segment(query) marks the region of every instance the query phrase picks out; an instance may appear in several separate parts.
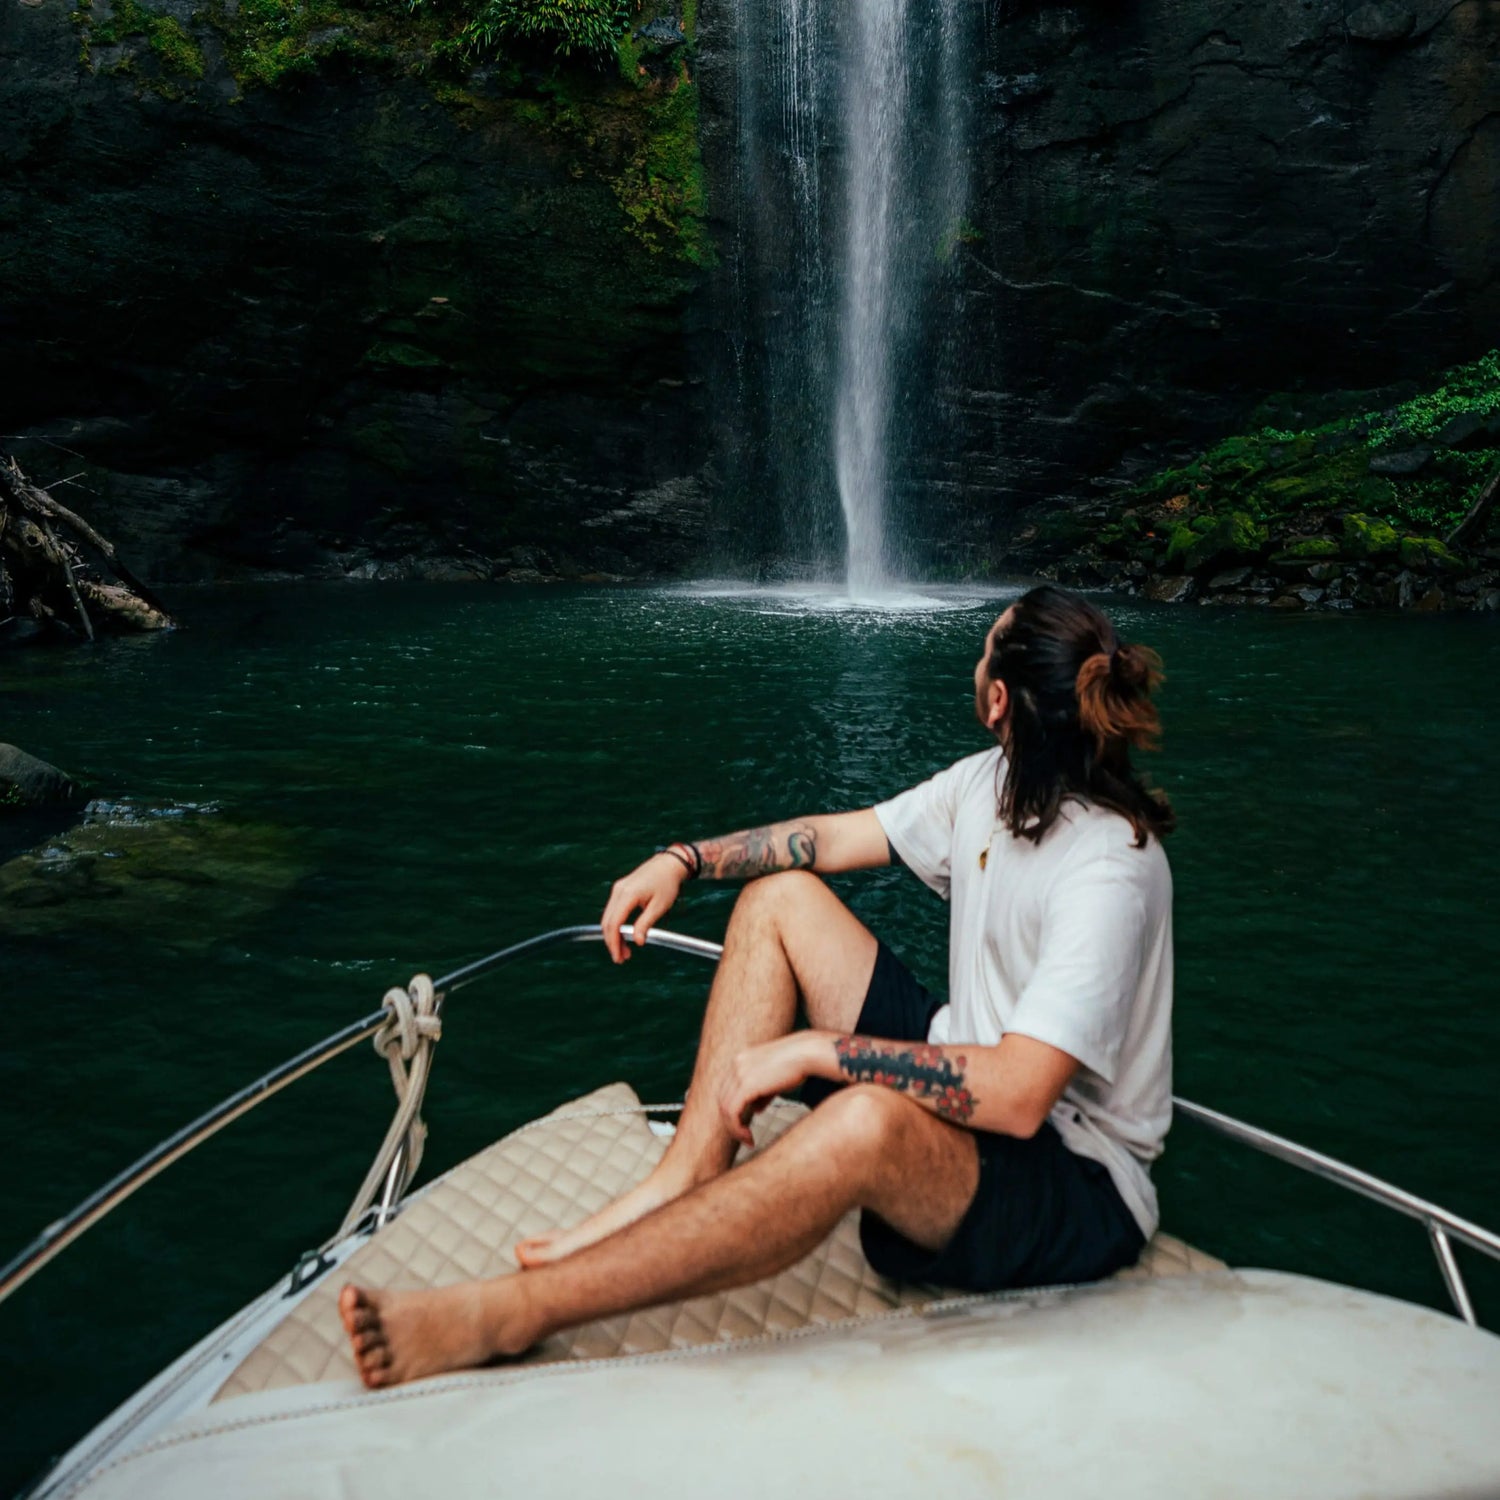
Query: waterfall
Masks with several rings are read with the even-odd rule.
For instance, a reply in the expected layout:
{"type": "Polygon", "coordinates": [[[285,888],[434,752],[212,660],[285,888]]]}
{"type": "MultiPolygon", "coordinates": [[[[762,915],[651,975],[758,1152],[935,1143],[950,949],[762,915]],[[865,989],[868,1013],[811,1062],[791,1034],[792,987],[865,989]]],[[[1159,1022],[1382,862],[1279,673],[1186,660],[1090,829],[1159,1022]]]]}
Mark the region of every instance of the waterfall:
{"type": "Polygon", "coordinates": [[[901,48],[906,32],[908,0],[856,0],[843,115],[847,131],[844,160],[847,204],[844,235],[842,317],[835,438],[837,484],[846,530],[847,587],[855,597],[880,593],[886,583],[885,538],[889,385],[902,234],[896,197],[905,124],[908,72],[901,48]]]}
{"type": "Polygon", "coordinates": [[[876,596],[909,570],[904,547],[911,499],[937,464],[942,425],[930,419],[955,310],[949,263],[960,232],[967,184],[966,33],[981,8],[972,0],[736,0],[738,116],[736,310],[757,371],[741,385],[742,484],[758,506],[773,497],[778,523],[760,525],[779,572],[827,574],[840,566],[853,596],[876,596]]]}

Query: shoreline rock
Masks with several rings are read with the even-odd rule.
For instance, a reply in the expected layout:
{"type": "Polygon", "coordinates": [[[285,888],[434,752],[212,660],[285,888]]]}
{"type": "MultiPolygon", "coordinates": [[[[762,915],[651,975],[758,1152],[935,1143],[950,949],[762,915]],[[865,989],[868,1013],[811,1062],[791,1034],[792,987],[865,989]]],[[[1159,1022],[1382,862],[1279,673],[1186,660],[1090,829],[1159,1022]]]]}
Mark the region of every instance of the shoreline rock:
{"type": "Polygon", "coordinates": [[[74,779],[56,767],[12,745],[0,743],[0,814],[41,809],[65,809],[81,807],[87,799],[85,791],[74,779]]]}

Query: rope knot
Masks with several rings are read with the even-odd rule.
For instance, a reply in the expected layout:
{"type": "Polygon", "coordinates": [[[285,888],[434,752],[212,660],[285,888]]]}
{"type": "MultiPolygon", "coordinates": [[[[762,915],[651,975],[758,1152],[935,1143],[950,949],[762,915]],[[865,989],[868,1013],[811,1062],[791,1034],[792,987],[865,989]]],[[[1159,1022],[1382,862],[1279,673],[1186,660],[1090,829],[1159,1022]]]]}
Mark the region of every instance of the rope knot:
{"type": "Polygon", "coordinates": [[[373,1038],[375,1049],[394,1066],[398,1057],[403,1062],[411,1062],[424,1038],[434,1042],[441,1037],[441,1018],[435,1013],[436,997],[432,981],[427,974],[417,974],[406,988],[394,987],[385,994],[382,1003],[390,1018],[382,1025],[373,1038]]]}
{"type": "Polygon", "coordinates": [[[393,987],[383,996],[382,1005],[388,1016],[373,1035],[374,1047],[387,1062],[398,1104],[385,1138],[340,1229],[339,1237],[351,1232],[375,1198],[403,1143],[406,1153],[397,1184],[398,1194],[418,1170],[426,1134],[420,1111],[431,1066],[434,1044],[441,1036],[441,1020],[437,1013],[437,996],[430,976],[418,973],[405,988],[393,987]]]}

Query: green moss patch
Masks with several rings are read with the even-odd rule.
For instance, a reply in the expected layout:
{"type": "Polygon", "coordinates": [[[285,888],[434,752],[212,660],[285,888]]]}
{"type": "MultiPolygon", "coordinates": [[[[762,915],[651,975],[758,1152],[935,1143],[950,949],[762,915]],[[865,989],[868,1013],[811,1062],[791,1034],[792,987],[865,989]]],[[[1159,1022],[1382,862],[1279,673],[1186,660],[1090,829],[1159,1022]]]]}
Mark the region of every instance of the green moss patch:
{"type": "Polygon", "coordinates": [[[670,252],[697,266],[711,259],[711,246],[705,229],[705,191],[698,143],[699,95],[685,64],[646,107],[647,128],[637,149],[629,155],[621,170],[609,179],[633,236],[653,253],[670,252]]]}
{"type": "Polygon", "coordinates": [[[1273,561],[1295,561],[1314,562],[1335,558],[1340,555],[1340,546],[1334,539],[1323,537],[1297,538],[1289,540],[1281,550],[1273,556],[1273,561]]]}
{"type": "Polygon", "coordinates": [[[1414,543],[1407,551],[1429,569],[1448,565],[1424,545],[1451,530],[1466,514],[1488,477],[1500,467],[1500,350],[1442,374],[1430,388],[1378,406],[1366,393],[1314,398],[1274,397],[1261,410],[1280,418],[1304,408],[1320,419],[1317,426],[1298,429],[1269,425],[1224,439],[1188,464],[1162,471],[1120,495],[1120,513],[1097,536],[1111,557],[1139,559],[1150,566],[1201,572],[1228,558],[1269,553],[1279,561],[1396,559],[1405,536],[1414,543]]]}
{"type": "Polygon", "coordinates": [[[1386,521],[1358,513],[1350,513],[1343,518],[1343,550],[1345,555],[1358,559],[1367,559],[1392,554],[1398,551],[1399,539],[1394,528],[1386,521]]]}
{"type": "Polygon", "coordinates": [[[1465,570],[1465,563],[1459,558],[1438,538],[1410,536],[1401,539],[1398,548],[1401,564],[1405,567],[1420,571],[1439,571],[1458,573],[1465,570]]]}

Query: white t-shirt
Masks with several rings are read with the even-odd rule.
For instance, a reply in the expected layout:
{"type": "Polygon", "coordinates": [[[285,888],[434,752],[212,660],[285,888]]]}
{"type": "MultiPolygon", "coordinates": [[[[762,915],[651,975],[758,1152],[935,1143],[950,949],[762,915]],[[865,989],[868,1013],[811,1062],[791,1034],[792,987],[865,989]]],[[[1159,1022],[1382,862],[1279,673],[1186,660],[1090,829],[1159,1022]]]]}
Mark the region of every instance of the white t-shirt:
{"type": "Polygon", "coordinates": [[[1159,1155],[1171,1120],[1172,888],[1166,854],[1154,836],[1139,850],[1126,817],[1078,800],[1066,801],[1056,823],[1038,844],[1011,835],[998,817],[998,794],[1006,763],[999,747],[967,758],[874,809],[894,849],[917,876],[950,903],[949,1002],[933,1017],[929,1042],[995,1045],[1007,1031],[1027,1035],[1072,1055],[1081,1065],[1049,1116],[1068,1149],[1102,1163],[1148,1240],[1160,1217],[1147,1163],[1159,1155]]]}

